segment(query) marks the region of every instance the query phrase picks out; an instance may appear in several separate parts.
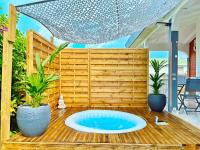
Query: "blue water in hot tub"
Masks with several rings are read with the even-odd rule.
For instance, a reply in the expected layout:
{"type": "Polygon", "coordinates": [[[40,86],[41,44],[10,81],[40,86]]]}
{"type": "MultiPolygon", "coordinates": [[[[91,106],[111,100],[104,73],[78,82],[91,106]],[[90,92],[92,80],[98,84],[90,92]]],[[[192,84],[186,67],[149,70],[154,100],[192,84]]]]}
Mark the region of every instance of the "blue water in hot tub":
{"type": "Polygon", "coordinates": [[[85,126],[91,128],[99,129],[104,130],[122,130],[132,128],[137,125],[135,124],[137,123],[129,121],[126,119],[110,117],[89,117],[91,118],[80,119],[77,123],[80,125],[85,126]]]}

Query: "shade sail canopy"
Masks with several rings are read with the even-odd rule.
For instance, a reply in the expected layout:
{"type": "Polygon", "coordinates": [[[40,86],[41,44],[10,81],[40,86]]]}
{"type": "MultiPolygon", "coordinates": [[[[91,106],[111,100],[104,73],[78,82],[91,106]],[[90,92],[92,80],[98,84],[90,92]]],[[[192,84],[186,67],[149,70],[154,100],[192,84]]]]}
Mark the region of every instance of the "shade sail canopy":
{"type": "Polygon", "coordinates": [[[17,10],[20,12],[37,20],[49,29],[50,32],[56,37],[73,43],[96,44],[105,42],[129,35],[134,32],[139,31],[143,29],[149,25],[156,22],[160,18],[167,14],[170,10],[178,4],[182,0],[48,0],[17,6],[17,10]]]}

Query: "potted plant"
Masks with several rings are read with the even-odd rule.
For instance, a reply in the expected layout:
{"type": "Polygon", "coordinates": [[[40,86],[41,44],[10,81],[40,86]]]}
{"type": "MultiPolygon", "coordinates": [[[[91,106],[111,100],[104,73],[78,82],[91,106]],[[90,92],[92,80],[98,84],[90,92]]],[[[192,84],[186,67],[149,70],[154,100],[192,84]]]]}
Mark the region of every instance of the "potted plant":
{"type": "Polygon", "coordinates": [[[160,89],[164,84],[162,77],[166,74],[164,73],[160,73],[160,70],[167,66],[167,62],[165,61],[160,61],[153,59],[155,60],[151,60],[150,63],[152,65],[154,72],[154,74],[150,74],[150,78],[152,82],[153,82],[151,86],[153,89],[153,93],[151,94],[149,94],[148,99],[148,104],[152,111],[158,112],[162,112],[166,105],[166,95],[162,94],[160,94],[160,89]]]}
{"type": "Polygon", "coordinates": [[[17,110],[17,123],[19,128],[23,135],[28,136],[38,136],[42,134],[47,128],[50,121],[51,115],[51,113],[50,108],[48,104],[43,104],[42,101],[45,97],[44,93],[49,87],[52,82],[58,80],[59,76],[55,74],[50,74],[46,75],[44,69],[45,65],[50,64],[52,63],[54,59],[60,51],[64,49],[64,48],[69,44],[65,43],[59,46],[54,52],[54,53],[41,62],[40,55],[36,54],[35,58],[36,62],[37,73],[34,73],[28,76],[27,75],[26,84],[26,91],[27,93],[31,98],[29,103],[24,105],[20,105],[17,110]]]}

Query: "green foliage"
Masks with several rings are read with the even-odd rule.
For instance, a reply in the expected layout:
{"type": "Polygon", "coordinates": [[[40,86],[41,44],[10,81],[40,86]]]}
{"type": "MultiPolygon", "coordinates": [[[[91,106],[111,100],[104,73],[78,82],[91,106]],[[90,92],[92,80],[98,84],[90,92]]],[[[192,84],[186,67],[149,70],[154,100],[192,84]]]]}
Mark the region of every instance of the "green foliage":
{"type": "Polygon", "coordinates": [[[153,59],[155,60],[151,60],[150,62],[154,70],[154,74],[150,74],[150,78],[153,82],[153,84],[151,85],[153,89],[153,93],[156,95],[157,95],[161,94],[159,92],[160,89],[164,84],[162,77],[166,74],[164,73],[160,74],[160,70],[167,66],[167,62],[165,61],[160,61],[153,59]]]}
{"type": "Polygon", "coordinates": [[[17,131],[10,131],[10,137],[14,137],[17,133],[17,131]]]}
{"type": "MultiPolygon", "coordinates": [[[[22,100],[25,95],[25,83],[24,83],[26,76],[26,39],[22,32],[20,32],[17,28],[16,35],[16,40],[14,44],[13,45],[13,55],[12,59],[13,63],[12,65],[13,70],[12,71],[12,82],[11,101],[12,99],[11,106],[11,115],[14,116],[17,108],[22,102],[22,100]]],[[[0,83],[1,85],[2,75],[2,59],[3,41],[3,35],[0,31],[0,83]]],[[[8,18],[6,14],[0,14],[0,27],[7,27],[8,23],[8,18]]]]}
{"type": "Polygon", "coordinates": [[[8,16],[5,14],[0,14],[0,26],[8,26],[8,16]]]}
{"type": "Polygon", "coordinates": [[[11,102],[11,108],[10,113],[11,111],[11,116],[15,116],[16,112],[16,110],[18,106],[17,98],[14,98],[11,102]]]}
{"type": "Polygon", "coordinates": [[[59,78],[59,76],[55,74],[46,75],[44,69],[44,68],[47,64],[51,64],[54,60],[55,58],[59,53],[62,50],[66,47],[67,47],[68,43],[63,43],[65,44],[62,44],[55,50],[53,54],[52,54],[43,61],[41,62],[40,54],[39,56],[37,53],[35,58],[36,62],[37,74],[32,74],[27,77],[26,84],[27,82],[26,90],[28,94],[32,98],[30,104],[33,107],[39,107],[41,104],[44,97],[44,93],[49,87],[52,82],[58,80],[59,78]]]}
{"type": "MultiPolygon", "coordinates": [[[[0,14],[0,26],[8,27],[6,26],[8,26],[8,15],[6,14],[0,14]]],[[[20,18],[18,13],[17,16],[17,20],[16,21],[18,22],[20,18]]],[[[1,7],[0,9],[1,11],[1,7]]],[[[18,29],[18,31],[19,31],[19,30],[18,29]]]]}

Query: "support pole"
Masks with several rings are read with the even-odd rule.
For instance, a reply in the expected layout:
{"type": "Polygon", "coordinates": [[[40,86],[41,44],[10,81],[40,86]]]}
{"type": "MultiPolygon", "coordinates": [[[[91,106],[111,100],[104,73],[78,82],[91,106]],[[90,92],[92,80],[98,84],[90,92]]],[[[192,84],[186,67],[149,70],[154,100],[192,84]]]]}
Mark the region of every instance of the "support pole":
{"type": "Polygon", "coordinates": [[[16,9],[14,5],[10,5],[9,8],[9,17],[8,32],[4,32],[3,37],[3,52],[2,75],[2,80],[1,103],[1,143],[9,139],[10,135],[10,116],[11,98],[11,90],[12,72],[12,54],[13,44],[15,40],[16,32],[16,9]]]}
{"type": "Polygon", "coordinates": [[[170,35],[171,47],[169,55],[169,75],[168,84],[168,111],[171,112],[175,107],[176,109],[178,108],[177,103],[177,82],[178,66],[178,31],[170,31],[170,35]]]}

